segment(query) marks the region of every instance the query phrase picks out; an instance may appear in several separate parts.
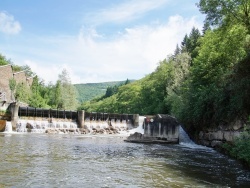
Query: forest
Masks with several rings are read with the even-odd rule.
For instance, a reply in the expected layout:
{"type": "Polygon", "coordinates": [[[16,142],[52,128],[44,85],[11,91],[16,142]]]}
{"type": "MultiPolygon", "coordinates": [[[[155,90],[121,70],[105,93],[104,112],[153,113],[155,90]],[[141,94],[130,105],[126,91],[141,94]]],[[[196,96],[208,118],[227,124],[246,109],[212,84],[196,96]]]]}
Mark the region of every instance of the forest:
{"type": "Polygon", "coordinates": [[[111,82],[94,83],[78,84],[74,84],[75,87],[78,93],[77,100],[81,103],[92,100],[94,98],[99,97],[105,95],[105,93],[110,91],[111,88],[116,88],[121,85],[125,83],[127,81],[113,81],[111,82]]]}

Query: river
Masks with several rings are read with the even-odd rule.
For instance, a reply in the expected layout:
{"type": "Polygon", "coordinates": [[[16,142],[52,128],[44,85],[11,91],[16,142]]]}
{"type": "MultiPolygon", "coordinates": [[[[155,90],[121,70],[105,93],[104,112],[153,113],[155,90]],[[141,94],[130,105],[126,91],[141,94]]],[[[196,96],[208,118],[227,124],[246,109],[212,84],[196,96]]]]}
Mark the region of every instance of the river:
{"type": "Polygon", "coordinates": [[[246,170],[237,162],[211,149],[203,147],[191,147],[184,145],[160,145],[127,143],[123,141],[124,137],[120,136],[89,136],[61,134],[57,135],[39,134],[15,134],[1,133],[0,136],[0,187],[133,187],[238,187],[250,187],[250,172],[246,170]]]}

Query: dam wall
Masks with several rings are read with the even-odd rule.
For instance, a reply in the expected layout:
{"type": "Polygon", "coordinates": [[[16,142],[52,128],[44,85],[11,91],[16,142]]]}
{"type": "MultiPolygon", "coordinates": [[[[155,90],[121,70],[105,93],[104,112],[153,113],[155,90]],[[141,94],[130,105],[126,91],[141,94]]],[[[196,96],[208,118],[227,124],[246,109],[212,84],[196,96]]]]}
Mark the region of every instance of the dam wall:
{"type": "Polygon", "coordinates": [[[145,120],[144,121],[144,138],[153,138],[161,140],[165,140],[174,142],[178,143],[179,141],[179,126],[180,126],[177,120],[173,117],[169,115],[163,114],[158,114],[155,116],[146,116],[145,120]]]}
{"type": "Polygon", "coordinates": [[[130,135],[125,141],[127,142],[140,143],[149,143],[170,144],[178,144],[179,142],[179,130],[180,126],[176,119],[173,117],[169,115],[165,114],[158,114],[154,116],[145,116],[143,124],[144,133],[135,132],[135,133],[130,135]]]}
{"type": "MultiPolygon", "coordinates": [[[[12,120],[11,121],[12,126],[12,130],[20,132],[27,132],[31,131],[44,132],[48,129],[56,129],[60,131],[85,132],[85,133],[92,132],[92,130],[105,132],[104,129],[112,130],[112,132],[128,130],[139,126],[139,114],[121,114],[93,112],[78,111],[74,111],[54,109],[32,108],[34,107],[24,106],[20,103],[11,103],[9,106],[8,111],[10,111],[10,115],[8,121],[12,120]]],[[[6,120],[5,123],[3,121],[1,124],[2,129],[0,131],[3,131],[4,124],[6,124],[6,120]]]]}

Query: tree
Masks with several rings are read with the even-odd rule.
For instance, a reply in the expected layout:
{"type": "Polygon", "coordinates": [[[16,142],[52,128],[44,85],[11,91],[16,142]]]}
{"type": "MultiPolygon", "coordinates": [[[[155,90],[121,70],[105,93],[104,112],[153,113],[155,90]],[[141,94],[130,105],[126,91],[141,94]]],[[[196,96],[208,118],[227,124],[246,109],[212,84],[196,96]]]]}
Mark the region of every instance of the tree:
{"type": "Polygon", "coordinates": [[[42,92],[43,87],[42,82],[39,82],[39,80],[38,76],[35,76],[33,79],[33,81],[31,87],[31,93],[29,101],[29,105],[33,107],[42,108],[47,108],[49,107],[47,103],[47,99],[43,96],[45,95],[42,96],[43,93],[42,92]]]}
{"type": "Polygon", "coordinates": [[[58,75],[58,80],[56,88],[56,94],[55,96],[58,101],[57,100],[58,106],[58,108],[62,109],[73,110],[77,109],[78,104],[77,101],[77,93],[75,88],[71,83],[71,81],[68,73],[66,69],[63,69],[62,73],[58,75]]]}
{"type": "Polygon", "coordinates": [[[220,26],[224,24],[232,23],[237,23],[243,25],[248,29],[248,33],[250,34],[250,1],[248,0],[201,0],[199,1],[198,6],[201,12],[202,13],[206,14],[206,22],[213,26],[220,26]]]}
{"type": "Polygon", "coordinates": [[[24,83],[18,83],[16,86],[16,91],[14,95],[17,102],[18,101],[28,103],[29,103],[30,92],[30,88],[24,83]]]}
{"type": "Polygon", "coordinates": [[[7,65],[11,63],[11,61],[6,59],[6,57],[0,54],[0,66],[3,65],[7,65]]]}
{"type": "Polygon", "coordinates": [[[35,76],[36,74],[31,70],[30,66],[26,65],[22,66],[19,68],[24,71],[26,75],[26,76],[31,77],[35,76]]]}
{"type": "Polygon", "coordinates": [[[186,52],[190,54],[192,59],[193,59],[198,55],[198,51],[197,47],[199,46],[199,40],[201,36],[201,35],[198,29],[193,27],[189,35],[185,35],[184,39],[183,39],[181,48],[181,52],[186,52]]]}
{"type": "Polygon", "coordinates": [[[174,52],[174,56],[176,56],[180,54],[181,53],[181,49],[180,49],[178,44],[177,43],[176,48],[174,52]]]}
{"type": "Polygon", "coordinates": [[[188,81],[189,84],[185,93],[183,96],[185,99],[187,105],[182,109],[182,119],[186,125],[192,125],[197,129],[203,126],[203,127],[216,126],[222,121],[227,121],[231,118],[235,118],[237,113],[231,105],[230,93],[232,89],[229,79],[232,75],[235,66],[246,57],[245,42],[245,37],[247,32],[246,28],[241,25],[234,25],[225,29],[219,28],[212,31],[207,31],[203,38],[200,40],[201,44],[198,55],[194,60],[188,81]]]}

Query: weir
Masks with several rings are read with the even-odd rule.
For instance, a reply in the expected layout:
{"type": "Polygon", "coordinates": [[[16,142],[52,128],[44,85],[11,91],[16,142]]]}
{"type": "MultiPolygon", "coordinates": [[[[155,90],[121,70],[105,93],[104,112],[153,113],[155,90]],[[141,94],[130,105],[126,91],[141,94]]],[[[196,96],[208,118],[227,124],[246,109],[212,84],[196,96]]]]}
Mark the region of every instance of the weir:
{"type": "MultiPolygon", "coordinates": [[[[11,121],[12,129],[18,132],[55,133],[59,133],[61,132],[66,133],[70,132],[75,133],[82,133],[84,134],[93,132],[98,133],[101,129],[101,133],[109,132],[108,134],[116,133],[118,131],[123,131],[138,127],[139,123],[139,114],[121,114],[92,112],[60,110],[56,109],[50,109],[36,108],[25,106],[19,106],[19,104],[13,103],[9,106],[9,110],[11,113],[11,121]]],[[[7,123],[4,121],[4,125],[6,130],[7,123]]],[[[10,126],[8,123],[8,127],[10,126]]],[[[7,129],[10,130],[10,128],[7,129]]]]}

